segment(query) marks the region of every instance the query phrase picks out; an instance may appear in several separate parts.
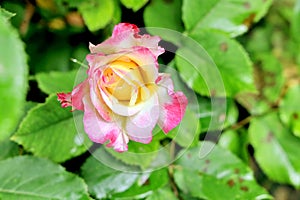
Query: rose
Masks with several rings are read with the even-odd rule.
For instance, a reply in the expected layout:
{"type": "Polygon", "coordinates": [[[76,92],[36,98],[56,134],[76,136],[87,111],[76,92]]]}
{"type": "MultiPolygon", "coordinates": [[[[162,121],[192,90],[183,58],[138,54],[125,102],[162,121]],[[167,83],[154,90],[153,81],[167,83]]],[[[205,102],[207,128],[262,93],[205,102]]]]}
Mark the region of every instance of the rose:
{"type": "Polygon", "coordinates": [[[158,44],[160,38],[156,36],[144,35],[139,35],[139,29],[133,24],[122,23],[115,26],[112,36],[102,43],[95,46],[90,43],[90,48],[91,54],[87,55],[87,60],[89,64],[89,68],[87,72],[88,78],[74,88],[71,93],[58,93],[58,99],[61,103],[62,107],[72,106],[73,110],[75,109],[84,111],[84,116],[83,120],[85,130],[92,141],[102,144],[108,142],[107,146],[112,147],[117,151],[121,152],[127,150],[127,143],[131,140],[143,143],[149,143],[152,139],[152,131],[157,123],[162,129],[166,133],[178,125],[182,119],[187,105],[187,99],[182,92],[174,92],[173,88],[173,84],[169,74],[161,73],[158,72],[158,67],[157,57],[165,51],[158,44]]]}

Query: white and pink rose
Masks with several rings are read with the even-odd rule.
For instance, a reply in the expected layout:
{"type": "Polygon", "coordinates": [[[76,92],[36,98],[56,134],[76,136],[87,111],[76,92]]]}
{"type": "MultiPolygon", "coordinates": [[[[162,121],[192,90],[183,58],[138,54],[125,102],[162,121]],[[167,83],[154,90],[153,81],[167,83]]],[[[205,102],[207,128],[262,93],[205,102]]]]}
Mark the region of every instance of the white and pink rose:
{"type": "Polygon", "coordinates": [[[62,107],[72,106],[73,110],[80,110],[84,111],[84,117],[83,121],[85,130],[91,140],[97,143],[108,143],[107,146],[111,147],[120,152],[127,151],[127,143],[131,140],[147,144],[152,141],[152,131],[157,123],[166,134],[179,124],[183,117],[187,104],[187,99],[182,92],[174,92],[172,80],[169,74],[158,72],[159,65],[157,59],[160,54],[164,53],[164,49],[158,45],[160,38],[156,36],[151,36],[146,34],[140,35],[139,30],[135,25],[126,23],[121,23],[115,26],[112,36],[101,44],[89,46],[91,53],[86,58],[89,64],[89,68],[87,72],[88,78],[74,88],[72,92],[68,93],[58,93],[58,99],[61,103],[62,107]]]}

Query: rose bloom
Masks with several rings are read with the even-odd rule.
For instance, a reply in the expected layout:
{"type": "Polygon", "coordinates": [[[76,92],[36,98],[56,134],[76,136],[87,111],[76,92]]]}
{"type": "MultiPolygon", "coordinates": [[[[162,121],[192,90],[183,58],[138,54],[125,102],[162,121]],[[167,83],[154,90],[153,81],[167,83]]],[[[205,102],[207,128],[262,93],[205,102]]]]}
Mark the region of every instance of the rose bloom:
{"type": "Polygon", "coordinates": [[[119,152],[127,151],[129,140],[147,144],[152,141],[152,131],[157,123],[166,134],[179,124],[183,117],[187,104],[187,99],[182,92],[174,92],[173,88],[173,84],[169,74],[158,72],[159,65],[157,59],[160,54],[164,53],[164,49],[158,45],[160,38],[156,36],[151,36],[146,34],[140,35],[139,30],[135,25],[126,23],[121,23],[115,26],[111,37],[102,43],[97,45],[90,44],[89,48],[91,52],[86,58],[90,68],[87,70],[88,78],[74,88],[71,93],[61,93],[57,94],[62,107],[72,106],[73,110],[75,109],[84,111],[84,128],[89,137],[93,142],[100,143],[107,143],[107,147],[112,147],[119,152]]]}

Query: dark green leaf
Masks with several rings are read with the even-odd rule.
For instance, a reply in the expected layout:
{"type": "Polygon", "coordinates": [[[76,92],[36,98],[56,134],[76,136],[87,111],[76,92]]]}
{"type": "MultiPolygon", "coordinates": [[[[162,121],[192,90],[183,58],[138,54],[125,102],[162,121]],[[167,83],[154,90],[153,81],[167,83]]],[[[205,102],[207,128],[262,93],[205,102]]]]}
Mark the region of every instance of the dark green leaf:
{"type": "Polygon", "coordinates": [[[6,138],[15,130],[20,118],[22,114],[25,101],[27,86],[27,57],[25,53],[23,44],[21,40],[18,35],[17,31],[10,25],[6,15],[3,15],[3,8],[0,14],[0,42],[1,46],[0,51],[0,103],[1,107],[0,112],[0,142],[6,138]]]}
{"type": "Polygon", "coordinates": [[[54,95],[48,98],[46,102],[38,105],[29,111],[27,115],[22,122],[17,132],[12,139],[18,143],[24,146],[25,149],[32,152],[36,155],[46,157],[57,162],[62,162],[66,160],[79,155],[84,152],[90,147],[91,143],[84,132],[80,132],[78,133],[73,120],[80,115],[79,111],[73,115],[73,113],[68,109],[61,108],[56,96],[54,95]]]}
{"type": "Polygon", "coordinates": [[[257,118],[252,119],[250,125],[249,129],[249,133],[250,141],[254,148],[255,153],[254,155],[258,163],[264,172],[272,179],[278,182],[291,184],[297,188],[300,188],[300,170],[299,153],[300,139],[294,136],[283,126],[279,120],[277,113],[272,113],[263,117],[257,118]]]}
{"type": "Polygon", "coordinates": [[[0,199],[19,200],[40,200],[55,199],[59,200],[66,199],[77,199],[86,200],[90,199],[87,193],[87,187],[81,178],[65,171],[62,167],[47,160],[29,156],[22,156],[0,161],[0,199]]]}
{"type": "Polygon", "coordinates": [[[212,200],[235,199],[271,199],[271,196],[267,194],[265,190],[257,184],[250,169],[240,160],[230,152],[217,146],[216,144],[209,142],[203,142],[198,146],[190,149],[185,152],[184,155],[177,160],[174,175],[175,181],[183,193],[189,194],[195,197],[212,200]]]}
{"type": "Polygon", "coordinates": [[[272,0],[262,2],[261,0],[251,0],[253,1],[245,0],[236,1],[234,0],[209,0],[211,1],[203,0],[184,0],[182,9],[183,13],[182,17],[186,28],[190,33],[198,32],[202,29],[209,29],[220,30],[230,34],[232,37],[242,34],[246,32],[251,24],[258,21],[261,17],[265,15],[268,9],[272,2],[272,0]]]}

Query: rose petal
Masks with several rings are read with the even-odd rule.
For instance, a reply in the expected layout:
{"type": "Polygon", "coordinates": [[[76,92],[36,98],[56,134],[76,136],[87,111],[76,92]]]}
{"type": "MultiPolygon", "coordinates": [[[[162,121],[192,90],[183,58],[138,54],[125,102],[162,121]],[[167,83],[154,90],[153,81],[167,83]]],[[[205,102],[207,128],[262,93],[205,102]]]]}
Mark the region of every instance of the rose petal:
{"type": "Polygon", "coordinates": [[[126,122],[126,127],[125,129],[130,139],[135,141],[148,144],[147,143],[151,142],[152,138],[152,131],[154,128],[158,120],[159,114],[159,107],[158,98],[156,94],[155,94],[145,103],[143,109],[138,113],[128,118],[126,122]]]}
{"type": "Polygon", "coordinates": [[[173,85],[172,80],[171,80],[169,75],[165,74],[160,74],[157,83],[159,86],[158,92],[160,108],[160,114],[158,122],[159,125],[165,133],[167,133],[172,129],[176,127],[181,121],[184,115],[188,101],[185,95],[181,92],[174,92],[173,89],[173,85]]]}
{"type": "Polygon", "coordinates": [[[112,116],[112,112],[111,111],[105,103],[100,93],[97,83],[97,77],[99,77],[101,76],[101,72],[99,69],[98,71],[94,73],[92,78],[89,78],[90,91],[90,95],[91,101],[94,106],[103,119],[107,121],[111,121],[112,119],[111,114],[112,116]]]}
{"type": "Polygon", "coordinates": [[[121,152],[123,151],[127,151],[127,144],[129,140],[128,136],[121,131],[120,126],[115,122],[119,122],[116,120],[113,122],[108,122],[104,121],[95,109],[92,104],[90,99],[88,95],[87,95],[83,97],[84,111],[84,116],[83,120],[84,124],[84,128],[90,139],[95,142],[103,144],[108,141],[110,142],[106,146],[112,147],[117,151],[121,152]]]}
{"type": "Polygon", "coordinates": [[[147,48],[152,52],[156,59],[160,54],[164,53],[164,49],[157,45],[160,40],[160,38],[156,36],[151,36],[146,34],[144,35],[140,35],[138,34],[139,30],[135,25],[126,23],[121,23],[117,25],[116,25],[113,32],[112,37],[111,37],[105,41],[100,44],[96,45],[90,44],[89,48],[90,48],[91,53],[101,53],[110,54],[118,52],[123,49],[127,49],[131,48],[135,46],[142,46],[147,48]]]}

